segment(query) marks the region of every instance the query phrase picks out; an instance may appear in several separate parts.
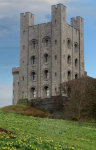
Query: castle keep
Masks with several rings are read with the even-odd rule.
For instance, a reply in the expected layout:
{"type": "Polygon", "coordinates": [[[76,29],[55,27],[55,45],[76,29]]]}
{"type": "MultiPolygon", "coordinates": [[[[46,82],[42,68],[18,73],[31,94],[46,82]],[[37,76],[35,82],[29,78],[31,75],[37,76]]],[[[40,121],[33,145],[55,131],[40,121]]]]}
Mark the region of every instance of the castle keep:
{"type": "Polygon", "coordinates": [[[71,80],[79,77],[86,76],[86,72],[84,70],[84,19],[79,16],[75,18],[71,18],[71,25],[67,24],[66,21],[66,8],[67,7],[62,4],[58,4],[56,5],[52,5],[51,10],[51,22],[50,22],[34,25],[34,15],[29,12],[23,13],[20,14],[20,67],[14,68],[12,68],[13,80],[13,98],[12,100],[13,104],[17,104],[18,99],[22,98],[22,96],[25,97],[29,100],[36,99],[40,99],[51,98],[55,96],[58,89],[59,84],[65,81],[71,80]]]}

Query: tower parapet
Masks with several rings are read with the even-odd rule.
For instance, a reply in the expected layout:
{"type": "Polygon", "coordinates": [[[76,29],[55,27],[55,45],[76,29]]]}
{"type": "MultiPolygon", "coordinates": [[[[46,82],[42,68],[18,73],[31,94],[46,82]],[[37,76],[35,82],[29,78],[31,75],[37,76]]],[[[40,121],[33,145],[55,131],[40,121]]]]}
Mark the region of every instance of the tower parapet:
{"type": "Polygon", "coordinates": [[[20,16],[20,25],[23,26],[21,25],[25,26],[23,25],[28,26],[33,26],[34,24],[34,14],[33,14],[29,12],[24,12],[26,13],[21,13],[20,16]]]}
{"type": "Polygon", "coordinates": [[[12,74],[14,75],[15,74],[19,74],[19,67],[15,67],[13,68],[12,69],[12,74]]]}
{"type": "Polygon", "coordinates": [[[84,76],[85,72],[84,74],[84,19],[79,16],[77,16],[75,20],[75,17],[71,18],[71,27],[72,25],[75,29],[79,30],[79,61],[80,59],[79,67],[80,77],[84,76]]]}
{"type": "Polygon", "coordinates": [[[75,17],[71,18],[71,27],[72,25],[75,29],[80,30],[82,24],[83,28],[84,26],[84,19],[82,17],[78,16],[77,16],[75,20],[75,17]]]}

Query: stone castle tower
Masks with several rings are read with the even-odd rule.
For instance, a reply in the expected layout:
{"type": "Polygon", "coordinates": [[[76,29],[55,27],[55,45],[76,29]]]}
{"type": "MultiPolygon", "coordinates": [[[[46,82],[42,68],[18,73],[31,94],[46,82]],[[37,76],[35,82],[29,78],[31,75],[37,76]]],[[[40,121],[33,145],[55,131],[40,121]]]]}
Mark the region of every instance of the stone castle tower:
{"type": "Polygon", "coordinates": [[[80,77],[88,75],[86,74],[88,73],[84,71],[84,19],[79,16],[75,18],[71,18],[71,25],[67,24],[66,21],[66,8],[67,7],[62,4],[58,4],[56,5],[52,5],[51,10],[51,22],[44,23],[36,25],[34,25],[34,15],[29,12],[23,13],[20,14],[20,67],[14,68],[12,68],[13,80],[13,101],[12,99],[13,104],[16,104],[19,98],[24,97],[25,97],[29,100],[36,99],[40,99],[51,98],[56,95],[56,91],[58,88],[59,84],[65,81],[71,80],[80,77]]]}

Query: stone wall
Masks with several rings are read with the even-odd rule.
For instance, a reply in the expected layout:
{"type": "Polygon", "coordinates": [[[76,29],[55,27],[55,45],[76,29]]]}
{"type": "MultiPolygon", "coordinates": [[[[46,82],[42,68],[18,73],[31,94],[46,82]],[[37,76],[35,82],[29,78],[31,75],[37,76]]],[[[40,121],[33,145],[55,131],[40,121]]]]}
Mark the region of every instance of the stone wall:
{"type": "Polygon", "coordinates": [[[29,100],[33,99],[32,96],[31,92],[31,88],[34,87],[36,91],[36,97],[35,99],[39,98],[40,99],[45,99],[44,92],[44,86],[48,86],[49,88],[49,95],[50,96],[46,97],[51,99],[51,97],[56,95],[56,90],[58,90],[58,88],[59,84],[65,81],[68,81],[68,71],[72,72],[71,73],[71,80],[75,78],[75,74],[77,74],[79,78],[80,77],[84,75],[85,75],[84,68],[84,21],[81,17],[71,18],[71,25],[67,24],[66,21],[66,8],[67,7],[62,4],[58,4],[56,5],[52,5],[51,10],[52,18],[51,22],[34,25],[34,15],[29,12],[23,13],[20,14],[20,64],[18,77],[14,75],[13,76],[13,82],[19,82],[18,90],[14,87],[15,92],[17,96],[13,95],[14,103],[13,101],[14,105],[17,101],[17,97],[21,98],[22,96],[27,98],[29,100]],[[49,79],[45,79],[44,77],[44,73],[45,69],[47,69],[49,73],[49,79]],[[49,58],[49,62],[47,63],[44,62],[44,54],[48,54],[49,58]],[[30,73],[35,72],[36,76],[35,81],[32,81],[32,77],[30,73]],[[47,37],[49,40],[49,45],[50,46],[46,47],[46,43],[44,41],[47,37]],[[32,59],[30,59],[34,56],[35,56],[36,62],[33,66],[32,62],[32,59]],[[68,56],[72,57],[71,58],[71,62],[72,63],[68,64],[68,56]],[[34,40],[36,43],[36,49],[33,48],[33,44],[34,40]],[[75,67],[75,61],[77,58],[78,62],[77,67],[75,67]],[[75,44],[77,44],[77,48],[75,50],[75,44]],[[70,42],[69,46],[68,44],[68,39],[70,42]]]}

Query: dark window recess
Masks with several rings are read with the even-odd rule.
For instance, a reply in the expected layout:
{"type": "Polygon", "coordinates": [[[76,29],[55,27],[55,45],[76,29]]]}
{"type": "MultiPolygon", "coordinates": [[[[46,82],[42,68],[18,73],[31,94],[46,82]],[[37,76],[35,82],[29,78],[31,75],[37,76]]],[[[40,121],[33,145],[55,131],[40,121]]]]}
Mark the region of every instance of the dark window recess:
{"type": "Polygon", "coordinates": [[[72,79],[71,78],[71,73],[72,72],[68,71],[68,80],[72,79]]]}
{"type": "Polygon", "coordinates": [[[57,88],[55,88],[55,93],[57,90],[57,88]]]}
{"type": "Polygon", "coordinates": [[[48,54],[46,54],[44,55],[45,59],[46,64],[48,61],[48,54]]]}
{"type": "Polygon", "coordinates": [[[36,62],[35,56],[34,56],[30,58],[32,59],[31,60],[32,64],[35,64],[36,62]]]}
{"type": "Polygon", "coordinates": [[[45,79],[48,79],[49,78],[49,74],[48,70],[45,70],[44,72],[45,76],[45,79]]]}
{"type": "Polygon", "coordinates": [[[46,41],[46,47],[50,46],[49,45],[49,41],[47,39],[46,41]]]}
{"type": "Polygon", "coordinates": [[[57,24],[57,20],[55,20],[55,24],[57,24]]]}
{"type": "Polygon", "coordinates": [[[78,67],[78,61],[79,60],[75,59],[75,67],[78,67]]]}
{"type": "Polygon", "coordinates": [[[25,49],[25,46],[23,46],[23,49],[25,49]]]}
{"type": "Polygon", "coordinates": [[[57,74],[55,71],[55,76],[56,78],[57,74]]]}
{"type": "Polygon", "coordinates": [[[32,88],[31,89],[32,97],[35,98],[36,96],[36,91],[34,87],[32,88]]]}
{"type": "Polygon", "coordinates": [[[57,40],[55,40],[55,44],[57,44],[57,40]]]}
{"type": "Polygon", "coordinates": [[[31,76],[32,74],[32,80],[35,81],[36,77],[36,76],[35,72],[32,72],[31,76]]]}
{"type": "Polygon", "coordinates": [[[75,79],[79,78],[78,77],[78,74],[75,74],[75,79]]]}
{"type": "Polygon", "coordinates": [[[25,30],[24,29],[23,34],[25,34],[25,30]]]}
{"type": "Polygon", "coordinates": [[[57,59],[57,55],[55,55],[55,61],[57,59]]]}
{"type": "Polygon", "coordinates": [[[47,97],[49,96],[49,90],[48,86],[45,86],[44,89],[44,96],[47,97]]]}
{"type": "Polygon", "coordinates": [[[37,43],[33,42],[33,48],[36,49],[36,44],[37,43]]]}
{"type": "Polygon", "coordinates": [[[69,60],[67,60],[69,65],[70,63],[71,65],[71,59],[70,54],[67,59],[69,60]]]}

